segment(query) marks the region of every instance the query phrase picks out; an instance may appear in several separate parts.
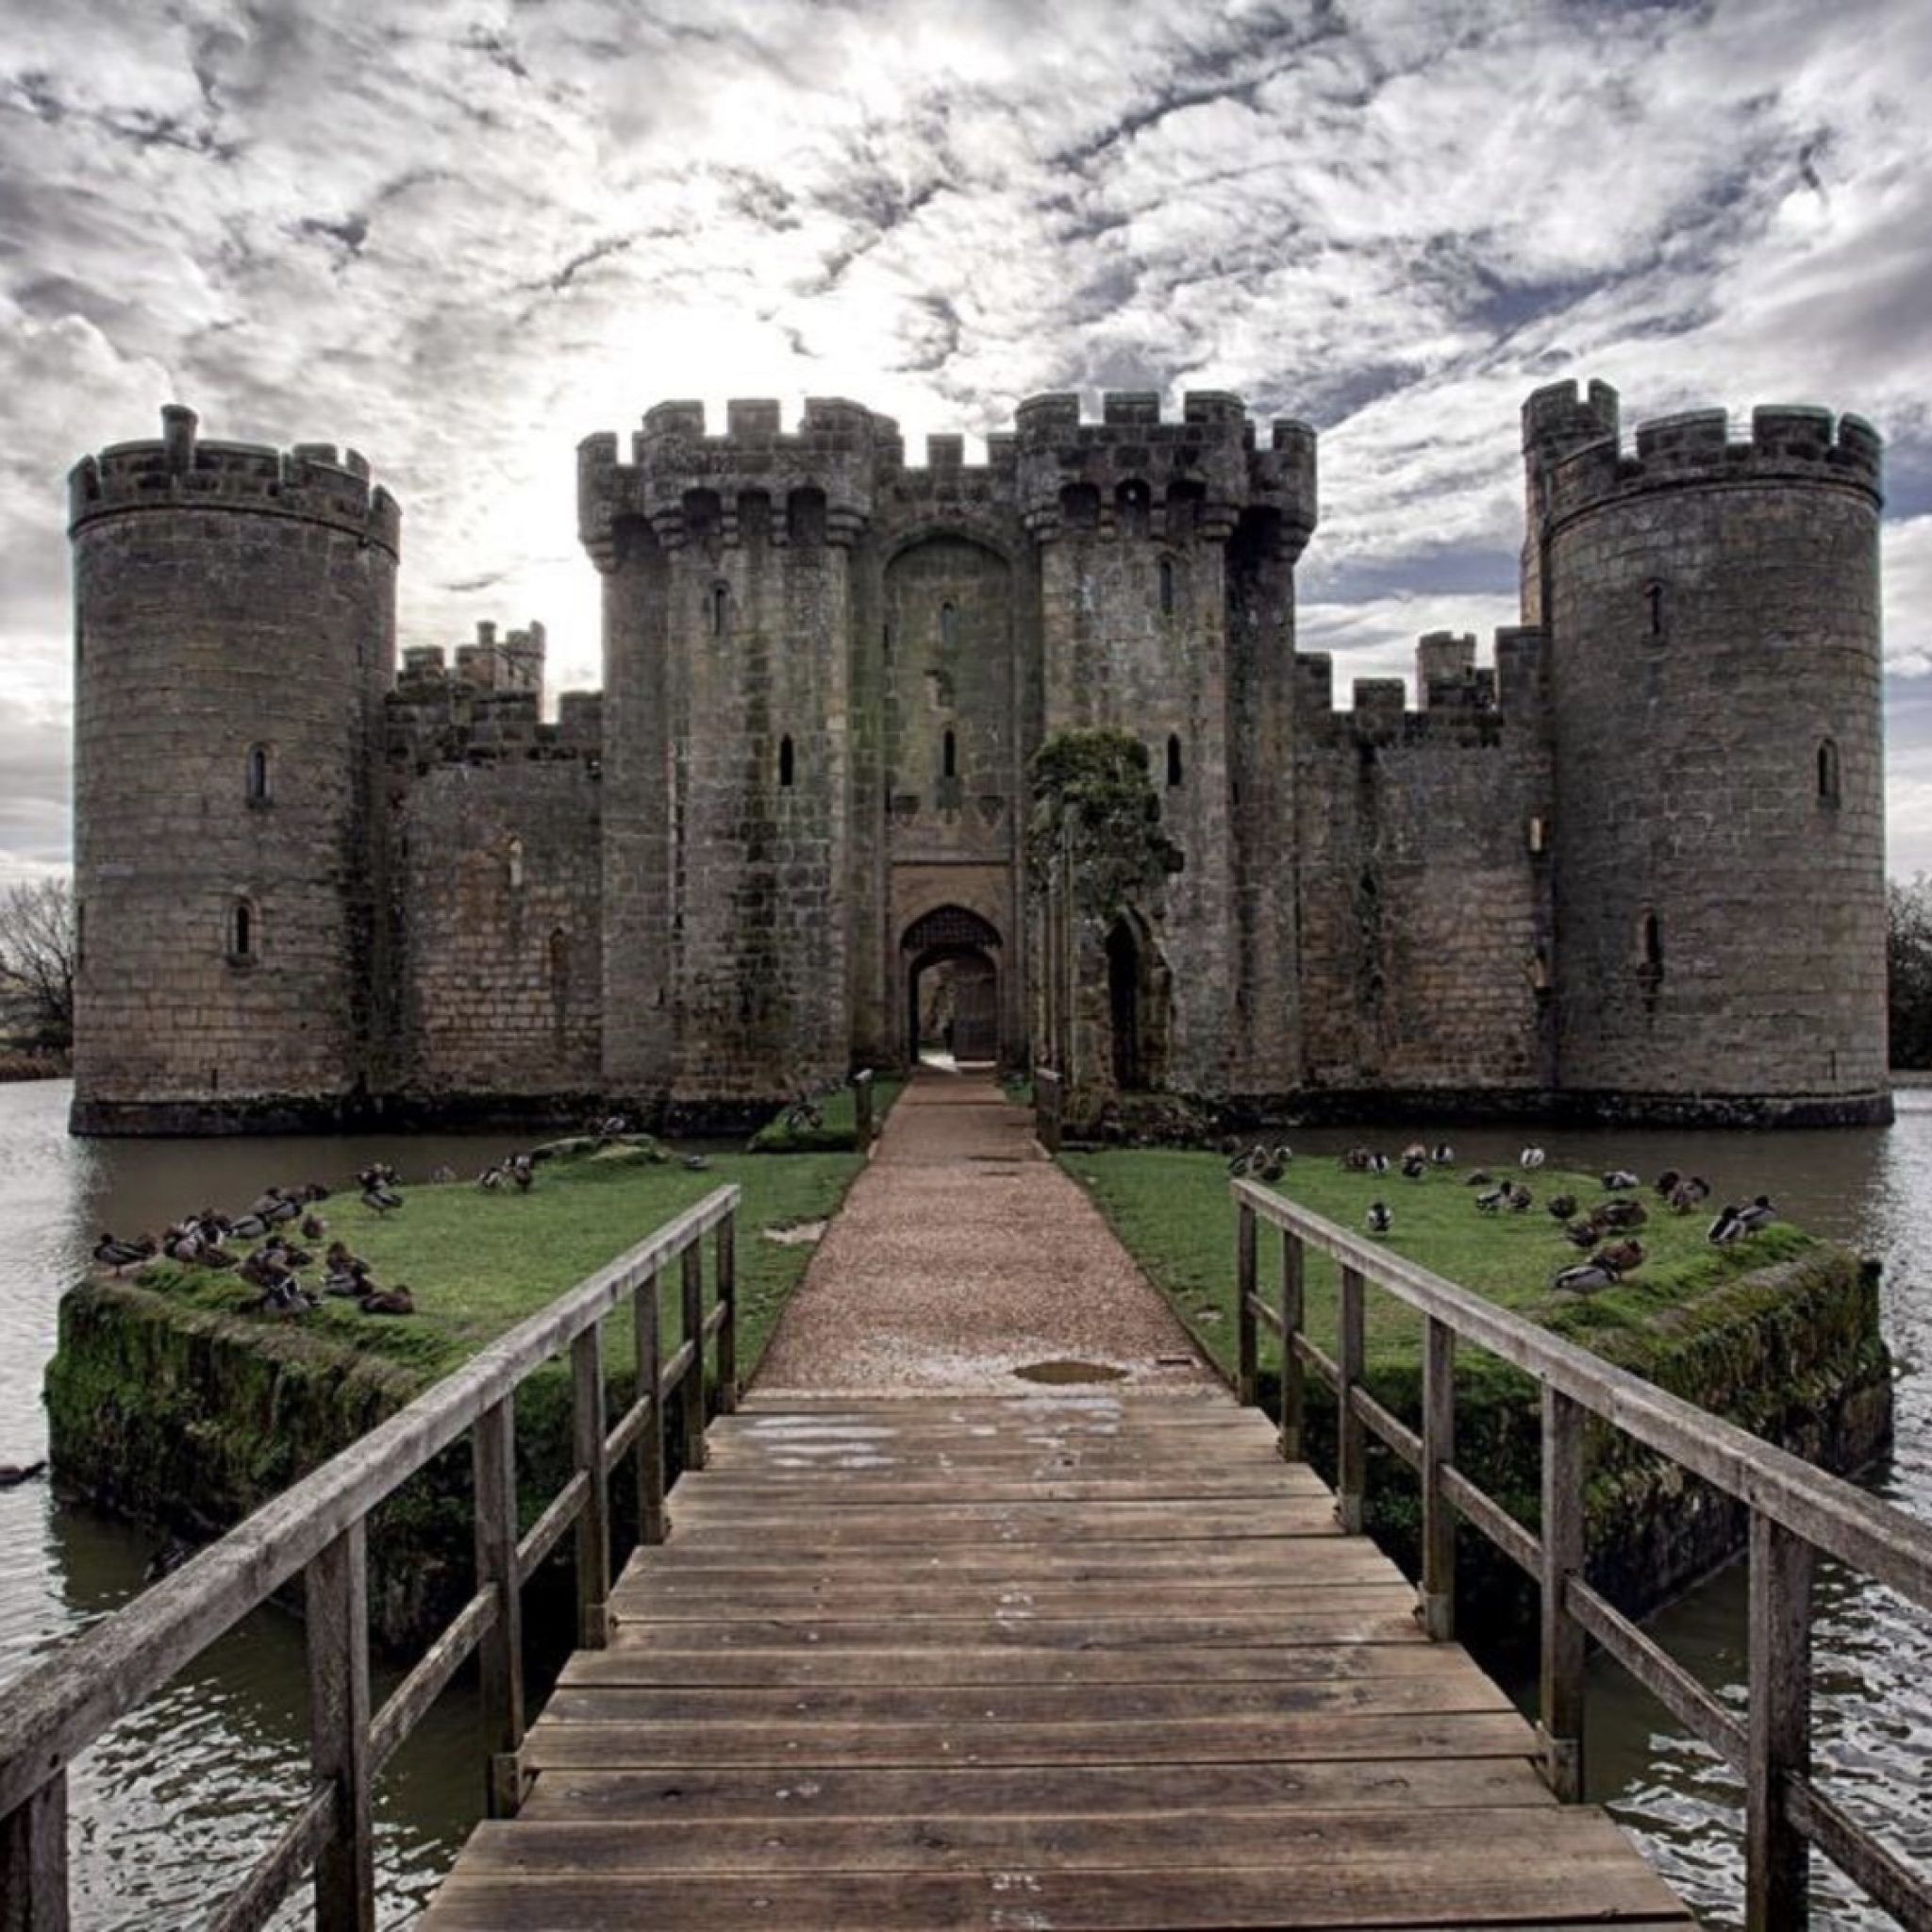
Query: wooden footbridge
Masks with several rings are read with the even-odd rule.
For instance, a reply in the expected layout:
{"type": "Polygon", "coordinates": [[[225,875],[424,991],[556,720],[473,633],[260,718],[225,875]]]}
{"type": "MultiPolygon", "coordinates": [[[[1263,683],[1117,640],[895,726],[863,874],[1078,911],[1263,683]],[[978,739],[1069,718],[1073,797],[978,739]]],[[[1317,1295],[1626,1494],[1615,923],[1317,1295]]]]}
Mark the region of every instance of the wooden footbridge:
{"type": "Polygon", "coordinates": [[[375,1923],[371,1792],[386,1760],[470,1657],[478,1661],[491,1808],[422,1922],[432,1932],[599,1928],[1105,1928],[1687,1926],[1692,1920],[1613,1824],[1578,1794],[1586,1640],[1598,1641],[1744,1778],[1748,1924],[1757,1932],[1804,1926],[1811,1849],[1825,1852],[1904,1925],[1932,1928],[1932,1888],[1814,1779],[1808,1755],[1810,1579],[1823,1553],[1932,1608],[1932,1529],[1247,1181],[1234,1187],[1241,1365],[1234,1394],[736,1398],[734,1189],[717,1190],[10,1688],[0,1703],[0,1926],[17,1932],[67,1927],[68,1765],[101,1732],[274,1591],[300,1577],[307,1607],[311,1778],[266,1855],[206,1922],[227,1932],[264,1925],[305,1882],[327,1932],[369,1932],[375,1923]],[[1721,1703],[1587,1584],[1582,1502],[1586,1423],[1625,1434],[1749,1507],[1752,1593],[1749,1714],[1721,1703]],[[475,1478],[476,1592],[380,1708],[371,1708],[365,1525],[383,1497],[467,1437],[475,1478]],[[1541,1385],[1544,1475],[1540,1526],[1515,1523],[1455,1464],[1457,1347],[1481,1347],[1541,1385]],[[1543,1648],[1538,1722],[1532,1728],[1452,1639],[1457,1527],[1489,1536],[1541,1584],[1543,1648]],[[576,1471],[520,1535],[513,1409],[519,1384],[556,1354],[571,1361],[576,1471]],[[582,1647],[526,1729],[521,1588],[566,1538],[574,1543],[582,1647]],[[1373,1286],[1423,1316],[1425,1374],[1419,1428],[1387,1412],[1362,1385],[1363,1300],[1373,1286]],[[1424,1520],[1419,1590],[1358,1534],[1370,1438],[1416,1473],[1424,1520]],[[1333,1357],[1302,1332],[1302,1273],[1310,1250],[1341,1263],[1341,1328],[1333,1357]],[[1302,1415],[1317,1380],[1333,1391],[1341,1454],[1334,1493],[1300,1461],[1302,1415]],[[633,1322],[639,1372],[613,1421],[600,1338],[609,1317],[633,1322]],[[636,1468],[638,1551],[613,1583],[610,1476],[636,1468]],[[1286,1361],[1278,1427],[1252,1409],[1260,1329],[1278,1330],[1286,1361]],[[668,1421],[685,1472],[666,1497],[668,1421]]]}

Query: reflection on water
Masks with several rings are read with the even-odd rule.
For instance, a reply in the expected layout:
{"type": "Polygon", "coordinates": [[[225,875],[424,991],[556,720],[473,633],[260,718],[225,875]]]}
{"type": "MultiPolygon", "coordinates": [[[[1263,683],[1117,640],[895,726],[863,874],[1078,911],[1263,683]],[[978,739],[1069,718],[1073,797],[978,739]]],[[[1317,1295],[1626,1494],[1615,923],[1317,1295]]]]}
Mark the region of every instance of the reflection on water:
{"type": "MultiPolygon", "coordinates": [[[[186,1920],[269,1842],[303,1787],[305,1690],[299,1625],[274,1609],[253,1616],[80,1761],[73,1799],[77,1924],[146,1928],[186,1920]]],[[[57,1300],[100,1231],[157,1228],[189,1207],[242,1205],[271,1181],[340,1180],[368,1158],[393,1159],[408,1176],[445,1160],[465,1173],[508,1148],[508,1137],[305,1137],[218,1141],[76,1141],[66,1137],[67,1083],[0,1087],[0,1462],[32,1459],[45,1445],[39,1380],[54,1346],[57,1300]]],[[[1932,1518],[1932,1091],[1902,1092],[1893,1128],[1778,1134],[1597,1130],[1540,1133],[1559,1164],[1703,1171],[1724,1197],[1768,1192],[1792,1219],[1881,1258],[1888,1335],[1900,1360],[1897,1455],[1877,1486],[1900,1505],[1932,1518]]],[[[1858,1814],[1884,1824],[1892,1849],[1931,1864],[1932,1624],[1885,1591],[1829,1571],[1819,1583],[1817,1754],[1829,1789],[1858,1814]]],[[[1599,1660],[1589,1708],[1590,1788],[1639,1836],[1660,1869],[1716,1925],[1740,1924],[1740,1790],[1652,1704],[1599,1660]]],[[[76,1508],[56,1507],[44,1483],[0,1492],[0,1682],[137,1591],[155,1540],[76,1508]]],[[[480,1781],[474,1712],[460,1689],[445,1697],[377,1788],[383,1924],[405,1924],[473,1822],[480,1781]]],[[[1735,1568],[1657,1620],[1661,1639],[1740,1713],[1744,1705],[1743,1575],[1735,1568]]],[[[1416,1123],[1423,1139],[1454,1138],[1465,1161],[1513,1160],[1521,1132],[1445,1130],[1416,1123]]],[[[1819,1923],[1854,1928],[1890,1924],[1822,1872],[1819,1923]]],[[[1331,1130],[1294,1136],[1302,1154],[1331,1152],[1357,1136],[1331,1130]]]]}
{"type": "MultiPolygon", "coordinates": [[[[75,1924],[145,1929],[191,1922],[271,1843],[306,1789],[306,1685],[300,1624],[271,1608],[251,1616],[83,1756],[74,1770],[71,1801],[75,1924]]],[[[0,1084],[0,1462],[31,1460],[45,1451],[41,1374],[55,1346],[58,1293],[81,1272],[99,1231],[156,1230],[187,1209],[208,1203],[235,1212],[269,1184],[314,1178],[337,1186],[368,1158],[386,1158],[414,1176],[443,1161],[469,1173],[510,1148],[508,1136],[383,1136],[146,1141],[72,1141],[65,1132],[68,1082],[0,1084]]],[[[158,1539],[80,1507],[57,1506],[46,1483],[0,1491],[0,1685],[16,1678],[38,1657],[137,1594],[158,1539]]],[[[384,1925],[407,1924],[478,1815],[481,1781],[475,1705],[461,1685],[448,1692],[393,1760],[377,1787],[377,1866],[384,1925]]],[[[306,1924],[306,1899],[299,1893],[278,1924],[306,1924]]],[[[378,1702],[394,1681],[378,1674],[378,1702]]]]}

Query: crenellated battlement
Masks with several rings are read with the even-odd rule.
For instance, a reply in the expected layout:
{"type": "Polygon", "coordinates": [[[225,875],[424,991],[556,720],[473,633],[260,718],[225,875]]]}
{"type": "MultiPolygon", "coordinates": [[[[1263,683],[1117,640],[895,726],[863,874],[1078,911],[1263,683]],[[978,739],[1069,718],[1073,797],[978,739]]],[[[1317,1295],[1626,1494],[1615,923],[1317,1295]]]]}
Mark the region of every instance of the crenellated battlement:
{"type": "Polygon", "coordinates": [[[1315,526],[1317,438],[1307,425],[1283,418],[1270,425],[1265,444],[1240,398],[1219,392],[1190,392],[1177,421],[1166,421],[1154,392],[1108,392],[1098,423],[1082,423],[1077,395],[1041,394],[1019,405],[1013,430],[989,435],[984,463],[967,464],[963,437],[941,433],[925,438],[923,462],[908,462],[906,441],[895,421],[840,399],[808,399],[796,430],[785,430],[777,402],[733,400],[722,434],[711,434],[703,403],[673,400],[648,409],[625,462],[615,435],[592,435],[579,445],[579,534],[601,569],[615,567],[623,522],[641,518],[666,549],[696,542],[850,543],[873,524],[883,499],[917,508],[958,506],[1018,515],[1040,541],[1088,530],[1103,538],[1143,535],[1168,541],[1225,541],[1246,510],[1272,511],[1279,541],[1292,561],[1315,526]]]}
{"type": "Polygon", "coordinates": [[[459,647],[458,664],[452,668],[441,646],[407,648],[395,689],[387,697],[388,749],[391,763],[423,771],[436,764],[480,764],[525,759],[599,759],[602,749],[602,692],[577,691],[561,693],[556,723],[543,722],[538,690],[493,688],[476,681],[462,657],[474,647],[459,647]]]}
{"type": "MultiPolygon", "coordinates": [[[[1805,406],[1771,405],[1753,410],[1748,437],[1733,438],[1728,413],[1721,408],[1690,411],[1644,422],[1636,428],[1633,452],[1624,451],[1618,435],[1614,391],[1607,420],[1594,438],[1568,446],[1550,430],[1532,450],[1532,464],[1542,464],[1541,515],[1549,528],[1605,505],[1649,491],[1714,485],[1761,484],[1807,485],[1854,490],[1882,502],[1882,440],[1864,418],[1805,406]]],[[[1551,392],[1540,391],[1525,410],[1526,429],[1538,399],[1551,392]]],[[[1553,403],[1541,420],[1547,425],[1558,414],[1553,403]]]]}
{"type": "Polygon", "coordinates": [[[69,475],[70,533],[114,514],[151,509],[229,509],[328,525],[398,554],[401,510],[387,490],[372,483],[368,462],[358,452],[326,443],[299,443],[285,452],[269,446],[201,439],[195,413],[180,404],[163,407],[161,439],[115,444],[81,459],[69,475]]]}
{"type": "Polygon", "coordinates": [[[1041,541],[1087,531],[1105,537],[1137,531],[1170,541],[1194,534],[1224,541],[1246,509],[1274,510],[1291,560],[1300,553],[1317,520],[1316,436],[1311,426],[1290,418],[1273,421],[1265,448],[1241,397],[1219,391],[1187,391],[1179,421],[1164,420],[1156,391],[1104,392],[1099,423],[1083,422],[1076,393],[1040,394],[1020,404],[1015,416],[1021,512],[1033,534],[1041,541]]]}
{"type": "Polygon", "coordinates": [[[1480,667],[1475,663],[1476,641],[1473,634],[1429,633],[1419,641],[1417,652],[1417,708],[1408,709],[1404,681],[1396,677],[1355,679],[1348,708],[1334,706],[1334,664],[1330,653],[1296,653],[1294,687],[1297,723],[1305,741],[1320,745],[1491,747],[1504,744],[1508,727],[1536,720],[1542,695],[1545,639],[1541,630],[1509,626],[1495,632],[1493,664],[1480,667]]]}

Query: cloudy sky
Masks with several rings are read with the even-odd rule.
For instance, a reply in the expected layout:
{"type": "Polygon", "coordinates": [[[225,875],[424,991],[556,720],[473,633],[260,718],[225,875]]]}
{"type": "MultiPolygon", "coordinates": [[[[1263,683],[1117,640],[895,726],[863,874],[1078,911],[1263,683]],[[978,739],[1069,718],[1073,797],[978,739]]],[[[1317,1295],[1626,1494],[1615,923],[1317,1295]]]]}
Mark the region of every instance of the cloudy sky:
{"type": "Polygon", "coordinates": [[[1047,389],[1224,388],[1320,427],[1324,522],[1302,570],[1302,645],[1338,653],[1338,680],[1407,668],[1417,632],[1509,623],[1521,522],[1516,411],[1530,386],[1573,375],[1608,379],[1631,419],[1687,407],[1805,400],[1868,414],[1887,436],[1891,870],[1932,869],[1932,8],[1914,0],[1741,0],[1688,6],[1516,0],[0,0],[0,879],[59,867],[66,856],[70,633],[62,475],[82,451],[155,432],[162,401],[190,401],[214,437],[355,443],[405,506],[404,641],[454,643],[480,618],[549,625],[556,686],[597,681],[596,578],[574,541],[574,446],[669,396],[847,394],[897,416],[908,432],[997,429],[1024,394],[1047,389]]]}

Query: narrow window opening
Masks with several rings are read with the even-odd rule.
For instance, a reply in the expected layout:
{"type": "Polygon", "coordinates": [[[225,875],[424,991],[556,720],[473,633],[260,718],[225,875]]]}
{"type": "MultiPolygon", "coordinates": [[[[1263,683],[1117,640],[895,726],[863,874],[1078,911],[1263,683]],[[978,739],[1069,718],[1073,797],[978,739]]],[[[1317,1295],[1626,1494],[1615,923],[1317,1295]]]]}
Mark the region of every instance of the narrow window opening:
{"type": "Polygon", "coordinates": [[[525,864],[525,853],[524,842],[521,838],[512,836],[508,841],[506,854],[508,883],[511,891],[520,891],[524,883],[525,864]]]}
{"type": "Polygon", "coordinates": [[[1661,639],[1664,635],[1664,616],[1665,590],[1662,582],[1652,580],[1644,585],[1642,595],[1644,600],[1647,634],[1651,639],[1661,639]]]}
{"type": "Polygon", "coordinates": [[[1840,766],[1839,750],[1834,741],[1828,738],[1821,741],[1817,754],[1817,790],[1820,804],[1836,808],[1840,802],[1840,766]]]}
{"type": "Polygon", "coordinates": [[[1174,568],[1171,559],[1163,558],[1158,563],[1158,593],[1160,612],[1164,615],[1173,615],[1175,606],[1175,591],[1174,568]]]}
{"type": "Polygon", "coordinates": [[[778,782],[781,788],[791,788],[794,782],[795,765],[793,741],[790,735],[781,738],[778,753],[778,782]]]}
{"type": "Polygon", "coordinates": [[[257,954],[258,932],[255,908],[247,898],[235,900],[231,909],[229,940],[230,956],[237,961],[253,959],[257,954]]]}
{"type": "Polygon", "coordinates": [[[729,604],[729,590],[726,584],[721,581],[712,584],[709,599],[709,621],[711,636],[722,637],[726,633],[729,604]]]}
{"type": "Polygon", "coordinates": [[[1169,734],[1166,744],[1166,782],[1169,788],[1179,787],[1183,780],[1183,763],[1181,743],[1177,734],[1169,734]]]}
{"type": "Polygon", "coordinates": [[[941,776],[950,780],[957,776],[957,742],[955,731],[949,729],[943,734],[941,776]]]}
{"type": "Polygon", "coordinates": [[[1664,964],[1659,920],[1654,910],[1647,910],[1641,915],[1639,933],[1640,957],[1639,974],[1647,994],[1654,994],[1663,979],[1664,964]]]}
{"type": "Polygon", "coordinates": [[[252,805],[264,805],[270,800],[270,768],[268,748],[261,743],[250,747],[247,755],[245,787],[247,802],[252,805]]]}
{"type": "Polygon", "coordinates": [[[950,602],[941,604],[939,615],[939,631],[941,647],[944,649],[952,649],[957,641],[957,608],[950,602]]]}
{"type": "Polygon", "coordinates": [[[1528,819],[1527,833],[1527,845],[1529,853],[1534,856],[1542,854],[1545,848],[1545,821],[1539,815],[1533,815],[1528,819]]]}
{"type": "Polygon", "coordinates": [[[557,927],[552,930],[548,940],[548,974],[553,999],[560,1006],[567,998],[569,978],[569,938],[564,928],[557,927]]]}

